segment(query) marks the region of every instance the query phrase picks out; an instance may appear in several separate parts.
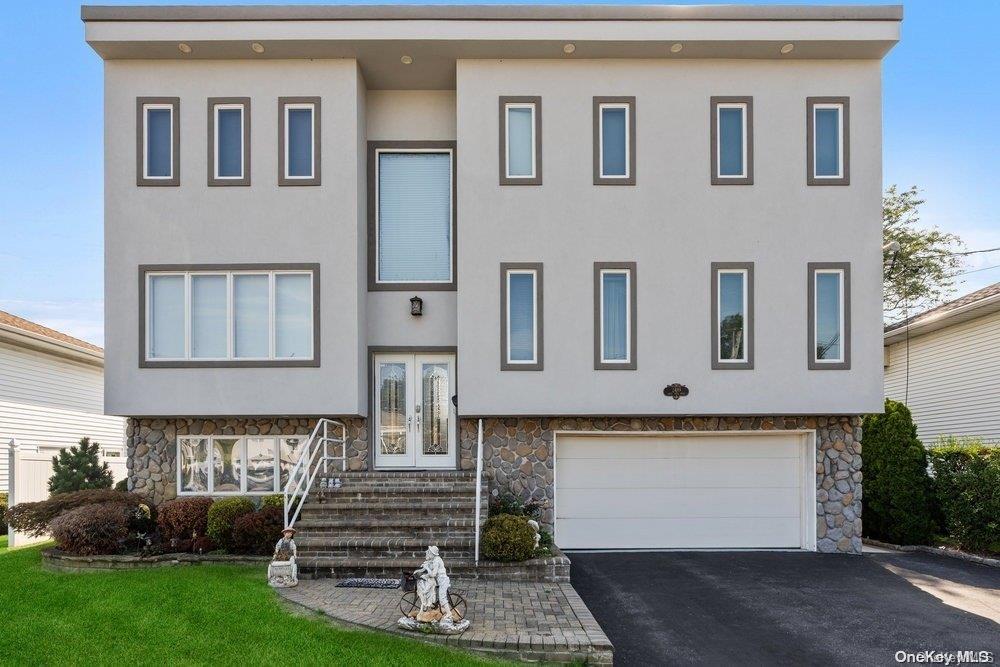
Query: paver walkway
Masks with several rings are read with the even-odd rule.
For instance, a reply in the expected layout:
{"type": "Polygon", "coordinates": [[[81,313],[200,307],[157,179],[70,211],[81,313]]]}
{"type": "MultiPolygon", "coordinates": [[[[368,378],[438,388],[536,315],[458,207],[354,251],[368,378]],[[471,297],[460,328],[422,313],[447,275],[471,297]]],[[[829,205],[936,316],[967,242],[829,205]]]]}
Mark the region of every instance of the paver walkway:
{"type": "Polygon", "coordinates": [[[399,589],[336,588],[336,579],[300,580],[298,587],[277,590],[283,598],[304,607],[319,611],[336,620],[368,628],[390,632],[416,639],[431,640],[466,649],[491,653],[514,659],[553,662],[584,662],[609,665],[612,661],[613,646],[586,606],[569,583],[537,583],[479,580],[453,582],[452,590],[460,593],[467,599],[471,628],[460,636],[423,635],[398,629],[396,623],[401,615],[398,603],[402,593],[399,589]]]}

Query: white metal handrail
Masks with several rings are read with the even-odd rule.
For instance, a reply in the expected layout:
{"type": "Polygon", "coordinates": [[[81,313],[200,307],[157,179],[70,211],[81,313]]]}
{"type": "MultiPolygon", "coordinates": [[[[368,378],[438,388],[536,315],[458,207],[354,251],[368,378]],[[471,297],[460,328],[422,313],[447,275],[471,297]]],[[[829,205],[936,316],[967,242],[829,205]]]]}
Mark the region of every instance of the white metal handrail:
{"type": "Polygon", "coordinates": [[[342,421],[321,418],[304,444],[295,463],[292,468],[283,491],[284,517],[286,527],[293,527],[297,519],[320,470],[325,474],[329,472],[330,461],[340,461],[342,471],[346,470],[346,427],[342,421]],[[330,443],[340,446],[340,456],[331,455],[329,448],[330,443]],[[330,437],[331,428],[339,430],[339,437],[330,437]]]}

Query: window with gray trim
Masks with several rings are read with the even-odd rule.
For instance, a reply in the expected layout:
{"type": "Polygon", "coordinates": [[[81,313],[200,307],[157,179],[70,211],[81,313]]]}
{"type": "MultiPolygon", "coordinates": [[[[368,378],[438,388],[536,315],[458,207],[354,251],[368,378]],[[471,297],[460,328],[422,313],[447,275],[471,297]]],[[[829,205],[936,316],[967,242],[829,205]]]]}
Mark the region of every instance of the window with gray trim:
{"type": "Polygon", "coordinates": [[[754,362],[753,350],[754,294],[754,264],[750,262],[713,262],[711,266],[712,340],[712,368],[717,370],[734,369],[752,369],[754,362]]]}
{"type": "Polygon", "coordinates": [[[140,349],[144,351],[139,364],[144,367],[236,366],[319,366],[319,267],[315,264],[292,265],[164,265],[140,267],[140,349]]]}
{"type": "Polygon", "coordinates": [[[815,262],[808,265],[808,368],[813,369],[850,369],[851,334],[850,263],[823,263],[815,262]]]}
{"type": "Polygon", "coordinates": [[[136,101],[136,166],[138,186],[179,186],[180,140],[179,97],[138,97],[136,101]]]}
{"type": "Polygon", "coordinates": [[[637,338],[636,262],[594,262],[594,369],[599,370],[636,370],[637,338]]]}
{"type": "Polygon", "coordinates": [[[711,184],[716,185],[753,185],[753,98],[748,96],[714,96],[710,98],[711,117],[710,121],[711,167],[711,184]]]}
{"type": "Polygon", "coordinates": [[[543,370],[543,265],[539,263],[501,263],[501,370],[543,370]]]}
{"type": "Polygon", "coordinates": [[[593,176],[595,185],[635,185],[636,159],[636,110],[635,97],[595,97],[593,99],[593,176]]]}
{"type": "Polygon", "coordinates": [[[207,150],[208,162],[207,166],[208,174],[207,185],[212,186],[250,186],[250,98],[242,97],[208,98],[208,139],[207,150]]]}
{"type": "Polygon", "coordinates": [[[807,97],[807,185],[850,185],[850,116],[849,111],[850,101],[848,97],[807,97]]]}
{"type": "Polygon", "coordinates": [[[279,186],[293,186],[298,185],[309,186],[321,184],[321,110],[319,97],[280,97],[278,102],[279,108],[279,167],[278,182],[279,186]]]}
{"type": "Polygon", "coordinates": [[[500,108],[499,114],[500,138],[499,142],[500,162],[500,185],[542,185],[541,97],[533,96],[500,96],[499,101],[500,108]]]}

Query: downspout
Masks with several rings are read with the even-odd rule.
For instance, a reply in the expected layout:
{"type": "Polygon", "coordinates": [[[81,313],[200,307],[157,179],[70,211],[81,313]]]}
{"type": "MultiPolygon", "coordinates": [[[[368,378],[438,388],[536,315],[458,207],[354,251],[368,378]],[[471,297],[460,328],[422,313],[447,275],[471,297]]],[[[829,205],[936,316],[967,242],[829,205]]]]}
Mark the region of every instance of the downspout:
{"type": "Polygon", "coordinates": [[[479,562],[480,546],[480,519],[482,498],[481,497],[481,480],[483,464],[482,458],[483,452],[483,421],[480,417],[478,421],[477,455],[476,464],[476,486],[475,519],[475,546],[474,551],[475,563],[477,566],[479,562]]]}

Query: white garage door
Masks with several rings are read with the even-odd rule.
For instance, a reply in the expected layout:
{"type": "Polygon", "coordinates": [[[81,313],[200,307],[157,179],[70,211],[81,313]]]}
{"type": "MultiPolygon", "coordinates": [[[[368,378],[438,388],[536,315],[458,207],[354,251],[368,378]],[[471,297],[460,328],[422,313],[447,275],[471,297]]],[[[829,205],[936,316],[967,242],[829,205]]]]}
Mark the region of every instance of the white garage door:
{"type": "Polygon", "coordinates": [[[807,438],[802,434],[766,434],[648,436],[630,435],[556,435],[556,543],[563,549],[609,549],[812,548],[807,518],[813,519],[813,457],[805,457],[807,438]]]}

